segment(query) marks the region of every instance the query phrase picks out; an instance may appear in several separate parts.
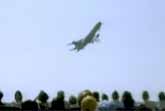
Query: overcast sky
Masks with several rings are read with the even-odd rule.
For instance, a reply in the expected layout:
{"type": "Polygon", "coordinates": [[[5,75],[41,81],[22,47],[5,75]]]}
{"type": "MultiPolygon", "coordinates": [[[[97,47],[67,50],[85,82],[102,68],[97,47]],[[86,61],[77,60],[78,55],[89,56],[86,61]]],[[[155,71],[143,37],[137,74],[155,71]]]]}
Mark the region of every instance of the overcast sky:
{"type": "Polygon", "coordinates": [[[4,93],[4,101],[12,101],[15,90],[19,89],[22,91],[26,98],[32,98],[36,96],[38,92],[42,89],[48,92],[51,96],[55,96],[57,90],[65,90],[69,94],[75,94],[84,89],[89,89],[107,92],[110,95],[112,91],[116,89],[120,91],[131,90],[136,99],[140,99],[141,93],[144,89],[149,90],[152,95],[152,99],[157,99],[157,93],[162,90],[164,90],[165,83],[164,79],[165,69],[165,51],[164,53],[165,45],[165,13],[164,0],[0,0],[0,71],[1,77],[0,84],[0,88],[4,93]],[[103,24],[100,31],[100,36],[101,42],[89,45],[83,50],[78,53],[69,51],[72,47],[66,45],[73,40],[78,40],[86,36],[92,28],[100,20],[103,24]]]}

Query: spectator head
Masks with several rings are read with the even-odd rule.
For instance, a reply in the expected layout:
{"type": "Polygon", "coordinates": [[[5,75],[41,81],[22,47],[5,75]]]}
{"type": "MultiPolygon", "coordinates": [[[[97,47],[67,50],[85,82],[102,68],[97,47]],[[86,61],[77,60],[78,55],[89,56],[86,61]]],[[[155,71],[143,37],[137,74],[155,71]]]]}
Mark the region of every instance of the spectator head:
{"type": "Polygon", "coordinates": [[[57,99],[60,100],[64,101],[65,97],[65,95],[64,91],[58,91],[57,94],[57,99]]]}
{"type": "Polygon", "coordinates": [[[91,91],[87,89],[81,92],[84,93],[85,93],[93,96],[91,91]]]}
{"type": "Polygon", "coordinates": [[[22,98],[23,99],[21,91],[17,90],[15,93],[15,101],[18,102],[22,102],[22,98]]]}
{"type": "Polygon", "coordinates": [[[1,90],[0,92],[0,102],[2,100],[3,96],[3,92],[1,90]]]}
{"type": "Polygon", "coordinates": [[[37,111],[38,110],[38,106],[37,103],[31,100],[28,100],[22,103],[22,109],[24,110],[37,111]]]}
{"type": "Polygon", "coordinates": [[[143,91],[142,96],[142,97],[144,101],[148,101],[150,97],[149,98],[149,94],[148,91],[143,91]]]}
{"type": "Polygon", "coordinates": [[[73,96],[70,96],[69,100],[69,104],[72,105],[78,104],[77,103],[77,98],[76,97],[72,95],[73,96]]]}
{"type": "Polygon", "coordinates": [[[96,111],[97,103],[96,99],[92,96],[89,95],[87,96],[82,99],[81,106],[81,111],[96,111]]]}
{"type": "Polygon", "coordinates": [[[93,91],[93,96],[95,97],[97,102],[101,101],[100,100],[100,96],[99,92],[95,91],[94,93],[93,91]]]}
{"type": "Polygon", "coordinates": [[[123,93],[123,95],[122,100],[125,108],[133,108],[134,106],[134,101],[130,92],[126,91],[123,93]]]}
{"type": "Polygon", "coordinates": [[[107,94],[102,94],[102,100],[109,100],[109,98],[107,94]]]}
{"type": "Polygon", "coordinates": [[[49,98],[48,94],[44,91],[43,90],[41,91],[40,92],[38,96],[38,100],[42,102],[42,103],[46,103],[49,98]]]}
{"type": "Polygon", "coordinates": [[[78,102],[80,106],[81,104],[81,102],[84,97],[89,96],[87,95],[93,96],[93,95],[90,90],[85,90],[81,92],[78,97],[78,102]]]}
{"type": "Polygon", "coordinates": [[[160,101],[165,101],[165,96],[164,92],[160,92],[158,96],[160,101]]]}
{"type": "Polygon", "coordinates": [[[119,95],[117,91],[114,91],[112,94],[112,99],[114,100],[118,100],[119,99],[119,95]]]}

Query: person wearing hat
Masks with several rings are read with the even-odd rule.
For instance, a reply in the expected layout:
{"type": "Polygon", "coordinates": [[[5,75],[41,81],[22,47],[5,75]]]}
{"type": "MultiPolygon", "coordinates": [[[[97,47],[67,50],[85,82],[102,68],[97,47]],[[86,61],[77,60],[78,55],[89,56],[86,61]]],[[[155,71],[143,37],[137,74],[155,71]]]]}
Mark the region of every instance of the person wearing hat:
{"type": "Polygon", "coordinates": [[[81,111],[96,111],[97,106],[97,102],[95,98],[92,96],[89,95],[87,96],[82,99],[81,106],[81,111]]]}
{"type": "Polygon", "coordinates": [[[81,92],[78,97],[78,104],[81,108],[81,103],[84,97],[89,96],[87,95],[93,96],[92,92],[89,90],[85,90],[81,92]]]}

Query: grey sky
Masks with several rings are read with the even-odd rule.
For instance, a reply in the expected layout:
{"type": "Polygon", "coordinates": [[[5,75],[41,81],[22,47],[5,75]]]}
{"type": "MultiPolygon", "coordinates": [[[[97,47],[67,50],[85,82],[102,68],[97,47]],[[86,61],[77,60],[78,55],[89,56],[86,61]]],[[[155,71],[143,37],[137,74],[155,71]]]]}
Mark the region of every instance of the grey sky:
{"type": "Polygon", "coordinates": [[[122,92],[124,90],[131,90],[136,98],[139,99],[142,90],[148,89],[152,95],[152,99],[156,99],[158,91],[163,90],[165,85],[164,78],[165,55],[164,51],[165,31],[164,33],[165,25],[164,0],[0,0],[0,72],[1,76],[0,87],[5,94],[4,100],[11,101],[15,90],[18,89],[22,90],[26,97],[24,98],[32,98],[42,89],[46,90],[51,96],[54,96],[56,91],[62,89],[68,92],[67,94],[71,93],[75,94],[81,90],[89,88],[93,90],[105,91],[110,94],[115,88],[122,92]],[[68,51],[71,47],[65,45],[73,40],[77,40],[85,37],[95,24],[95,23],[102,20],[103,24],[100,35],[101,42],[90,45],[78,53],[68,51]]]}

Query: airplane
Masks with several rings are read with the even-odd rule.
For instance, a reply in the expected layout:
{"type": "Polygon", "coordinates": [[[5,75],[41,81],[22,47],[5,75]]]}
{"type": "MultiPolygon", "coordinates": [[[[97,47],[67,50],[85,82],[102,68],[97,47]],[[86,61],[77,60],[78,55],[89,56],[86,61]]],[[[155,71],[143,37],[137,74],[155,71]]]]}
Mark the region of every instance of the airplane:
{"type": "Polygon", "coordinates": [[[72,51],[75,50],[77,50],[77,52],[78,52],[86,47],[88,44],[100,41],[99,38],[100,34],[97,34],[97,33],[100,29],[102,24],[103,23],[100,22],[96,23],[96,24],[86,37],[81,39],[77,41],[73,41],[70,43],[68,44],[70,45],[74,45],[74,48],[70,50],[72,51]]]}

